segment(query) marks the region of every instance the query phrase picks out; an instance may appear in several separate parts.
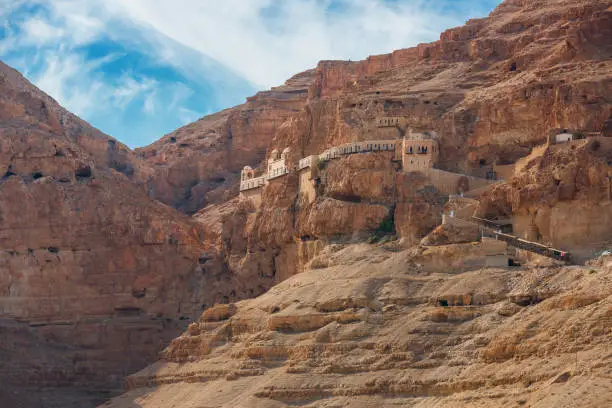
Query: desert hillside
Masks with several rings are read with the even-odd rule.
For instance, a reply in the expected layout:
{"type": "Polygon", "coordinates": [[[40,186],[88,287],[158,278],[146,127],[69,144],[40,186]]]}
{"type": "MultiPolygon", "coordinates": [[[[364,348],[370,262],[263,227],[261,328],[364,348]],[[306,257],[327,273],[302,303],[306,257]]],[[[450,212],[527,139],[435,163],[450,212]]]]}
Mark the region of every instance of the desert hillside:
{"type": "Polygon", "coordinates": [[[331,245],[312,261],[310,269],[282,283],[256,299],[210,308],[164,351],[164,359],[127,379],[128,392],[102,406],[107,407],[316,407],[519,407],[572,407],[579,400],[581,407],[603,407],[612,404],[612,358],[610,347],[612,320],[612,260],[607,256],[588,266],[519,267],[514,269],[476,268],[481,248],[470,244],[399,251],[392,245],[331,245]]]}
{"type": "MultiPolygon", "coordinates": [[[[262,279],[262,290],[272,282],[283,281],[256,299],[220,304],[209,309],[164,351],[160,361],[127,378],[125,394],[108,402],[105,407],[155,407],[416,406],[526,406],[535,407],[606,406],[612,403],[610,348],[612,320],[609,254],[612,233],[608,227],[612,212],[612,5],[611,1],[506,0],[488,17],[442,33],[439,41],[355,62],[326,61],[284,85],[308,87],[291,98],[291,109],[283,111],[284,119],[264,132],[254,130],[246,146],[267,146],[265,156],[250,155],[241,171],[212,185],[218,171],[181,172],[195,187],[173,197],[206,206],[194,215],[209,242],[216,242],[218,260],[237,276],[262,279]]],[[[190,147],[194,140],[216,135],[216,157],[233,150],[235,119],[253,107],[252,101],[184,128],[139,151],[153,167],[157,177],[206,158],[211,152],[190,147]]],[[[253,112],[243,124],[256,128],[264,122],[253,112]]],[[[257,295],[238,287],[237,297],[257,295]]]]}
{"type": "Polygon", "coordinates": [[[209,249],[202,239],[199,224],[178,211],[148,197],[145,184],[152,170],[126,147],[68,112],[6,65],[0,64],[0,339],[0,404],[4,407],[71,407],[94,406],[121,390],[124,377],[154,360],[160,350],[206,307],[230,295],[234,287],[229,276],[207,274],[201,269],[209,249]]]}
{"type": "Polygon", "coordinates": [[[574,406],[597,407],[611,405],[611,309],[612,187],[612,0],[506,0],[489,15],[441,33],[439,41],[354,61],[324,61],[275,88],[253,95],[244,104],[204,117],[135,152],[70,113],[7,65],[0,64],[0,293],[0,401],[10,407],[87,407],[99,405],[119,407],[450,406],[574,406]]]}

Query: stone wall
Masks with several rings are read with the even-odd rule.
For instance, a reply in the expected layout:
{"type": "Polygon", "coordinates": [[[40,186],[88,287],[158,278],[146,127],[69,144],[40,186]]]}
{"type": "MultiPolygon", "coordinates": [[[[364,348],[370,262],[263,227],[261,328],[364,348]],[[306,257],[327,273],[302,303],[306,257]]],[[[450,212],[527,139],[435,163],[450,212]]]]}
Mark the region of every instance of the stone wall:
{"type": "Polygon", "coordinates": [[[469,176],[462,174],[449,172],[437,169],[430,168],[421,170],[421,171],[428,176],[432,184],[441,192],[450,195],[468,191],[487,186],[495,182],[493,181],[469,176]]]}
{"type": "Polygon", "coordinates": [[[309,204],[315,201],[316,197],[315,182],[315,169],[311,167],[303,169],[299,171],[299,192],[298,203],[307,203],[309,204]]]}
{"type": "Polygon", "coordinates": [[[279,160],[273,161],[268,164],[268,171],[266,177],[268,180],[288,174],[289,171],[287,167],[284,158],[279,160]]]}
{"type": "Polygon", "coordinates": [[[242,191],[241,190],[240,196],[242,200],[249,201],[254,205],[257,210],[260,207],[261,203],[261,199],[262,191],[263,187],[257,187],[259,188],[254,188],[242,191]]]}
{"type": "Polygon", "coordinates": [[[240,189],[241,191],[255,188],[259,188],[265,184],[265,176],[261,176],[259,177],[242,180],[240,184],[240,189]]]}
{"type": "Polygon", "coordinates": [[[407,120],[403,117],[392,117],[388,116],[390,117],[381,117],[377,118],[377,126],[380,127],[392,127],[401,126],[405,125],[406,121],[407,120]]]}

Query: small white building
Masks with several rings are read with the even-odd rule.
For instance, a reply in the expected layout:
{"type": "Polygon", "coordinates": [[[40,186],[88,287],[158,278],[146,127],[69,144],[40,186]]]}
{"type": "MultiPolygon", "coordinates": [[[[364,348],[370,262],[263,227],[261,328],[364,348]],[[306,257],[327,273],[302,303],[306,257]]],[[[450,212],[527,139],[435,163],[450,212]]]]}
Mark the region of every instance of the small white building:
{"type": "Polygon", "coordinates": [[[566,132],[562,132],[564,133],[557,134],[555,137],[555,143],[559,144],[560,143],[566,143],[571,141],[574,139],[574,135],[570,133],[566,132]]]}
{"type": "Polygon", "coordinates": [[[270,157],[268,161],[268,165],[266,177],[267,180],[271,180],[285,175],[289,173],[289,169],[287,166],[287,160],[290,154],[290,148],[286,147],[280,155],[279,152],[276,148],[271,152],[270,157]]]}

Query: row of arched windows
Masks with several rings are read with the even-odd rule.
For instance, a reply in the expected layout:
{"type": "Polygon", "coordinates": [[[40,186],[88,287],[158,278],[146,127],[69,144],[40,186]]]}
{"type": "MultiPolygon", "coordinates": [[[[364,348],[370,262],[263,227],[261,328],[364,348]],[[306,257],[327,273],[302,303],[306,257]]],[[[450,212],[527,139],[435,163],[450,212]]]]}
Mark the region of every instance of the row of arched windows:
{"type": "Polygon", "coordinates": [[[426,154],[430,152],[430,147],[432,153],[435,152],[435,145],[430,146],[424,145],[417,145],[415,146],[410,146],[406,147],[405,152],[408,154],[426,154]]]}

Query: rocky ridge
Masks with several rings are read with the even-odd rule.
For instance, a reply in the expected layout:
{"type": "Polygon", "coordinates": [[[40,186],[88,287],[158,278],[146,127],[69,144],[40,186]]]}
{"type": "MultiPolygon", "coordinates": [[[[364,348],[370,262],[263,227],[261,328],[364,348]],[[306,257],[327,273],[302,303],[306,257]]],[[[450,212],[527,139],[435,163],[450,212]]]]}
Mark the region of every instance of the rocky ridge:
{"type": "Polygon", "coordinates": [[[608,145],[588,143],[571,150],[541,148],[551,127],[611,133],[612,9],[608,0],[507,0],[488,17],[442,33],[439,41],[357,62],[326,61],[270,91],[259,93],[242,105],[204,118],[135,153],[68,113],[9,68],[1,66],[1,166],[7,169],[0,183],[0,217],[2,221],[1,330],[9,336],[0,348],[7,369],[0,370],[1,399],[15,406],[38,406],[44,391],[50,407],[92,404],[117,388],[124,375],[145,365],[162,346],[205,308],[202,319],[169,347],[164,361],[129,379],[131,393],[110,404],[164,405],[169,398],[183,399],[185,406],[214,401],[231,407],[243,400],[256,405],[330,404],[394,404],[382,395],[394,394],[399,405],[415,402],[425,406],[482,403],[553,404],[558,400],[544,394],[569,382],[595,396],[586,406],[605,403],[609,393],[600,380],[610,374],[595,362],[595,355],[608,357],[603,346],[609,338],[609,266],[574,268],[524,269],[518,279],[513,273],[480,269],[483,254],[474,243],[405,250],[428,236],[434,244],[451,243],[450,230],[438,237],[427,234],[439,225],[446,198],[422,173],[401,173],[391,161],[372,155],[344,157],[320,169],[323,182],[313,203],[301,201],[295,173],[266,185],[260,209],[236,198],[239,174],[244,164],[256,167],[276,149],[290,148],[289,163],[349,141],[400,139],[411,129],[434,131],[440,136],[440,168],[481,176],[494,164],[517,164],[516,176],[485,193],[478,210],[481,214],[517,216],[519,228],[535,223],[543,239],[579,246],[586,241],[589,252],[608,238],[605,228],[586,228],[598,219],[576,217],[577,228],[560,228],[560,221],[578,207],[588,214],[608,211],[610,196],[604,190],[610,166],[608,145]],[[561,308],[562,321],[571,320],[571,330],[548,342],[553,326],[542,323],[540,316],[558,318],[557,306],[543,306],[549,297],[563,304],[577,290],[577,301],[561,308]],[[577,345],[587,367],[569,371],[568,338],[578,332],[594,343],[577,345]],[[388,247],[350,245],[389,232],[402,240],[388,247]],[[402,126],[378,129],[376,119],[387,116],[407,118],[402,126]],[[543,369],[514,371],[513,362],[522,359],[543,369]],[[386,372],[380,383],[364,371],[373,365],[386,372]],[[256,300],[235,304],[238,300],[259,295],[286,279],[291,279],[256,300]],[[446,293],[439,285],[449,283],[467,288],[446,293]],[[457,309],[434,308],[438,297],[457,309]],[[517,384],[535,384],[532,391],[516,391],[517,384]],[[453,342],[443,342],[437,333],[453,333],[453,342]],[[377,285],[388,282],[393,300],[377,285]],[[524,331],[515,336],[514,325],[525,321],[524,331]],[[499,394],[483,392],[484,386],[499,387],[499,394]],[[319,283],[326,293],[307,292],[319,283]],[[427,288],[418,296],[411,293],[422,284],[427,288]],[[493,376],[498,382],[484,384],[481,379],[493,376]],[[263,349],[246,351],[259,340],[263,349]],[[462,364],[446,362],[456,354],[462,364]],[[349,288],[346,300],[337,287],[349,288]],[[319,382],[305,380],[325,373],[319,382]],[[387,322],[383,316],[399,307],[387,322]],[[601,287],[591,299],[590,288],[601,287]],[[496,346],[497,337],[510,338],[496,346]],[[423,398],[429,390],[437,399],[423,398]],[[543,362],[541,354],[556,357],[543,362]]]}
{"type": "Polygon", "coordinates": [[[135,151],[153,168],[153,174],[149,183],[151,196],[165,203],[188,213],[194,213],[210,203],[221,203],[236,195],[240,172],[245,165],[257,166],[263,158],[273,136],[280,126],[293,114],[304,108],[308,95],[308,88],[314,78],[313,71],[307,71],[291,78],[284,85],[260,92],[249,98],[245,104],[208,116],[168,134],[151,145],[135,151]]]}
{"type": "MultiPolygon", "coordinates": [[[[273,150],[290,149],[288,162],[292,167],[302,158],[348,142],[399,139],[412,130],[436,132],[440,140],[440,157],[437,168],[482,177],[496,165],[510,165],[522,160],[546,144],[549,131],[558,128],[577,129],[611,135],[612,102],[609,97],[612,48],[612,16],[609,1],[504,1],[488,18],[469,21],[465,26],[451,29],[441,34],[439,41],[354,62],[324,61],[298,78],[309,78],[301,84],[308,89],[308,98],[299,102],[304,107],[291,113],[268,135],[267,160],[273,150]],[[376,120],[382,117],[402,117],[406,122],[394,127],[379,128],[376,120]]],[[[422,175],[401,173],[388,156],[356,155],[335,160],[320,170],[321,185],[315,203],[300,202],[296,176],[281,177],[263,189],[261,210],[235,203],[238,217],[227,216],[228,228],[215,238],[221,263],[237,275],[263,277],[269,281],[278,275],[289,276],[300,271],[317,250],[334,240],[368,239],[387,220],[393,221],[395,231],[405,244],[416,244],[441,222],[441,214],[446,198],[422,175]]],[[[588,243],[580,238],[589,232],[583,229],[560,234],[555,232],[541,233],[548,243],[572,250],[585,251],[595,241],[603,242],[609,239],[607,231],[594,231],[588,243]]],[[[582,196],[565,197],[565,203],[529,204],[542,207],[541,212],[558,212],[560,220],[574,206],[584,207],[585,213],[607,211],[608,198],[602,195],[585,203],[582,196]]],[[[606,175],[609,164],[603,149],[588,162],[598,162],[606,175]]],[[[517,209],[517,229],[521,234],[527,229],[521,215],[529,211],[517,209]]],[[[204,222],[217,203],[213,202],[195,217],[204,222]]],[[[522,191],[531,176],[522,176],[512,184],[522,191]]],[[[181,163],[181,159],[168,151],[167,163],[181,163]]],[[[205,130],[194,128],[189,137],[193,138],[205,130]]],[[[227,133],[218,135],[223,141],[228,137],[227,133]]]]}

